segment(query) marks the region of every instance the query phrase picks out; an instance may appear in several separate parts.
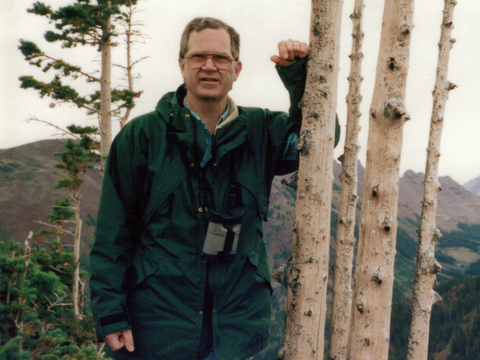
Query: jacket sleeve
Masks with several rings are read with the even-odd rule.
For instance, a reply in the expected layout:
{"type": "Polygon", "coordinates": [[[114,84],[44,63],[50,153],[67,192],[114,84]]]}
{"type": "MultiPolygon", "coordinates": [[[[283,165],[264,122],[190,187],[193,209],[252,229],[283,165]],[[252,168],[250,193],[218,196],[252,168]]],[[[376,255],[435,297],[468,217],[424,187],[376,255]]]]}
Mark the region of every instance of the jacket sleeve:
{"type": "Polygon", "coordinates": [[[302,116],[299,105],[304,93],[305,87],[307,68],[307,63],[308,57],[305,57],[288,66],[284,67],[276,65],[276,69],[284,85],[289,92],[290,102],[289,114],[291,118],[297,125],[295,131],[298,132],[300,128],[302,116]]]}
{"type": "Polygon", "coordinates": [[[283,141],[282,146],[282,156],[275,170],[275,175],[282,175],[290,173],[294,171],[298,168],[299,156],[297,146],[299,138],[298,134],[300,130],[302,117],[301,109],[299,105],[304,93],[306,77],[306,67],[308,56],[286,67],[276,66],[277,71],[284,85],[289,92],[290,102],[289,114],[291,125],[288,135],[283,141]]]}
{"type": "Polygon", "coordinates": [[[90,283],[91,289],[91,301],[97,335],[99,339],[109,334],[131,328],[126,307],[126,294],[124,287],[135,244],[142,227],[139,212],[138,199],[143,186],[146,166],[146,155],[139,144],[146,144],[146,139],[142,132],[135,133],[133,126],[126,126],[115,139],[112,145],[106,165],[96,225],[94,240],[90,255],[91,277],[90,283]]]}
{"type": "MultiPolygon", "coordinates": [[[[300,131],[302,116],[300,103],[304,94],[307,70],[307,66],[308,56],[286,67],[276,66],[277,71],[282,81],[289,92],[290,98],[290,103],[289,114],[291,119],[295,124],[292,130],[284,144],[283,158],[275,175],[283,175],[298,169],[298,153],[297,146],[299,139],[298,135],[300,131]]],[[[336,147],[340,139],[341,129],[336,115],[335,130],[335,139],[334,146],[336,147]]]]}

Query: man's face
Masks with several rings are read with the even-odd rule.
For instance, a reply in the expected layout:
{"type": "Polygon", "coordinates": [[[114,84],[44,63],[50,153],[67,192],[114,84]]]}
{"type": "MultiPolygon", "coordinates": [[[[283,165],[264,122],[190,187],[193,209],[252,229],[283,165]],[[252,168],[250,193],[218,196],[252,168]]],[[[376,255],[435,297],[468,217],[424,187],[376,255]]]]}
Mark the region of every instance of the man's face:
{"type": "MultiPolygon", "coordinates": [[[[207,102],[226,99],[229,91],[231,90],[233,83],[237,78],[241,70],[242,66],[241,62],[233,62],[227,70],[219,69],[214,65],[213,61],[210,57],[201,68],[195,69],[191,68],[184,59],[179,59],[179,63],[182,74],[186,84],[188,97],[193,97],[202,102],[207,102]]],[[[225,56],[232,59],[231,44],[230,36],[225,29],[205,29],[199,32],[194,31],[190,33],[188,44],[188,52],[185,57],[186,58],[193,54],[203,53],[204,54],[216,54],[225,56]]]]}

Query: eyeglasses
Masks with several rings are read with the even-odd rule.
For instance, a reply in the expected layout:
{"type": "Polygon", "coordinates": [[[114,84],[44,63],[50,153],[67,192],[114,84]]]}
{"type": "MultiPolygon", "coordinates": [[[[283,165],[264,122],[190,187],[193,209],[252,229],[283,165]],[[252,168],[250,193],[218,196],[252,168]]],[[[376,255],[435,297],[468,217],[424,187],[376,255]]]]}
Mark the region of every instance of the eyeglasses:
{"type": "Polygon", "coordinates": [[[222,70],[227,70],[231,68],[231,63],[235,60],[230,58],[225,55],[217,54],[212,54],[198,53],[190,55],[186,58],[188,66],[193,69],[198,69],[203,67],[206,63],[207,59],[212,59],[214,65],[217,69],[222,70]]]}

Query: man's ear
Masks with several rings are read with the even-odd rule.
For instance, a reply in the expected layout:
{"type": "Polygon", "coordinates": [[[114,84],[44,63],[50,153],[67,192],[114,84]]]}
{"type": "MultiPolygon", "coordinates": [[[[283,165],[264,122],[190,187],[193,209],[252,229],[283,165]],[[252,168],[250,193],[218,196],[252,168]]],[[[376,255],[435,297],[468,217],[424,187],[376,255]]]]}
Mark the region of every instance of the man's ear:
{"type": "Polygon", "coordinates": [[[235,70],[235,79],[233,80],[237,80],[238,77],[242,69],[242,65],[241,61],[239,61],[236,63],[235,70]]]}
{"type": "Polygon", "coordinates": [[[184,59],[180,58],[179,59],[179,64],[182,75],[182,77],[184,77],[183,74],[184,76],[185,64],[184,59]]]}

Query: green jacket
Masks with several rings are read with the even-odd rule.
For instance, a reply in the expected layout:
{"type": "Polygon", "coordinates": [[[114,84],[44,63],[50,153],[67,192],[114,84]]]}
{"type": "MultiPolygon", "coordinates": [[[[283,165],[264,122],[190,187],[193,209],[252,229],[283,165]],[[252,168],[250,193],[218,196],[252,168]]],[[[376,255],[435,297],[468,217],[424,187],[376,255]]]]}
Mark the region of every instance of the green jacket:
{"type": "Polygon", "coordinates": [[[301,115],[297,105],[303,95],[306,61],[300,61],[287,68],[278,70],[290,94],[291,102],[290,114],[255,108],[238,107],[238,117],[215,131],[212,157],[205,167],[205,174],[211,187],[205,207],[199,172],[199,161],[205,152],[206,140],[203,129],[195,129],[189,110],[182,105],[185,92],[183,85],[176,93],[168,93],[159,102],[155,111],[133,120],[115,138],[107,161],[94,241],[90,256],[92,305],[98,337],[132,328],[136,350],[130,354],[124,349],[108,354],[116,359],[196,359],[201,334],[206,281],[208,275],[214,298],[213,323],[214,348],[218,359],[240,360],[263,349],[269,336],[271,280],[263,234],[263,220],[266,216],[271,183],[275,174],[293,170],[292,164],[281,161],[290,132],[298,131],[301,115]],[[241,193],[245,211],[235,259],[231,262],[205,263],[202,250],[211,208],[221,213],[228,213],[232,178],[241,185],[241,193]]]}

